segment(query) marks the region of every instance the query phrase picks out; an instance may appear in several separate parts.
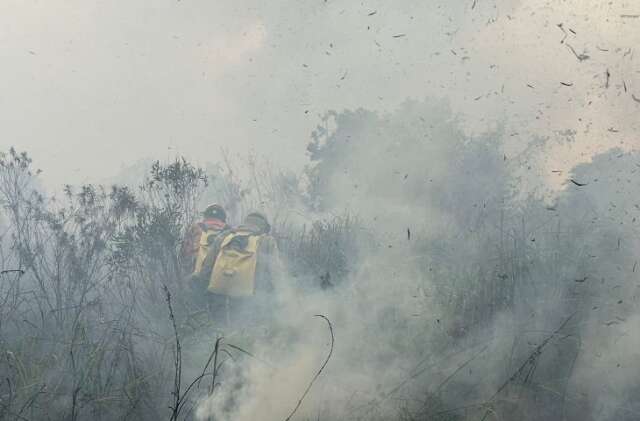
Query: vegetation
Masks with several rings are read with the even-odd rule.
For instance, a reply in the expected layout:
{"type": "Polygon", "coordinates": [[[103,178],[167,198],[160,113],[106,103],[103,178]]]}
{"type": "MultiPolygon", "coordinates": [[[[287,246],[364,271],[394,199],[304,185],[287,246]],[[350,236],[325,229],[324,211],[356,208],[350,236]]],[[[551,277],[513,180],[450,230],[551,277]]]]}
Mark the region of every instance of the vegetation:
{"type": "MultiPolygon", "coordinates": [[[[203,170],[182,159],[167,163],[155,162],[139,186],[67,186],[61,198],[46,197],[28,154],[10,149],[0,158],[0,203],[3,207],[0,300],[0,419],[194,420],[199,404],[238,373],[224,367],[225,360],[259,353],[220,339],[230,334],[205,316],[205,306],[184,281],[189,269],[180,259],[180,241],[202,204],[214,200],[224,204],[235,221],[252,209],[265,209],[274,222],[274,231],[297,293],[341,308],[334,323],[337,350],[323,375],[325,384],[341,383],[353,373],[366,373],[375,392],[359,395],[359,390],[346,390],[340,404],[323,412],[322,419],[460,420],[465,419],[634,419],[639,408],[631,394],[608,394],[594,408],[586,399],[601,370],[609,370],[614,361],[596,364],[594,355],[610,352],[617,357],[616,364],[631,364],[631,356],[620,349],[609,330],[634,319],[637,236],[637,154],[612,151],[575,169],[571,176],[583,183],[572,183],[551,202],[536,192],[515,192],[525,181],[518,175],[519,161],[509,162],[501,151],[501,132],[468,140],[443,104],[408,103],[396,113],[382,117],[366,111],[329,113],[310,145],[310,164],[300,177],[249,161],[249,177],[241,178],[224,153],[220,164],[203,170]]],[[[309,405],[320,407],[337,396],[320,394],[309,405]]],[[[608,380],[638,386],[623,373],[608,380]]],[[[300,420],[315,412],[300,407],[300,420]]],[[[300,397],[292,394],[287,414],[300,397]]]]}

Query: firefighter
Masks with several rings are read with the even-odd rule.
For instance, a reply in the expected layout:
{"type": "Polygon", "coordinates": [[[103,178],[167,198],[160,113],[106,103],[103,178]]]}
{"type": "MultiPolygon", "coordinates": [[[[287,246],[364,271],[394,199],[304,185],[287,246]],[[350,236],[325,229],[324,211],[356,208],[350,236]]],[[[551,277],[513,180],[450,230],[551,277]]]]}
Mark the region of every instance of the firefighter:
{"type": "Polygon", "coordinates": [[[226,307],[226,317],[229,322],[229,312],[234,313],[236,320],[243,319],[250,322],[268,317],[268,309],[277,293],[281,292],[284,272],[275,238],[270,234],[271,228],[266,217],[262,213],[254,212],[246,216],[241,226],[229,232],[219,244],[219,251],[213,268],[208,287],[208,291],[213,294],[213,301],[219,303],[224,302],[226,307]]]}
{"type": "Polygon", "coordinates": [[[189,278],[193,281],[206,281],[210,275],[215,259],[217,253],[216,248],[216,242],[222,239],[229,231],[229,227],[226,222],[227,216],[223,207],[217,204],[211,204],[205,208],[202,214],[203,218],[200,222],[191,227],[187,235],[183,244],[183,258],[190,267],[191,274],[189,278]]]}

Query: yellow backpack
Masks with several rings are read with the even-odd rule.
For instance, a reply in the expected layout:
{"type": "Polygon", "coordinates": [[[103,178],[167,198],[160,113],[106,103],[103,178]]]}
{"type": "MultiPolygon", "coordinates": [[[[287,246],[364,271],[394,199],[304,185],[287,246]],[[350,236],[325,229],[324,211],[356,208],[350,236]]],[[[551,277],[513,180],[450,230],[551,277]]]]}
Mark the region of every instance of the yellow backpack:
{"type": "Polygon", "coordinates": [[[225,237],[221,244],[219,253],[216,259],[210,280],[208,290],[213,293],[236,297],[253,295],[255,291],[255,280],[257,257],[257,251],[261,236],[248,232],[235,232],[225,237]]]}
{"type": "Polygon", "coordinates": [[[209,251],[210,247],[213,247],[213,237],[220,234],[221,231],[214,230],[203,231],[200,237],[199,246],[195,262],[194,269],[193,273],[197,274],[201,272],[204,261],[209,251]]]}

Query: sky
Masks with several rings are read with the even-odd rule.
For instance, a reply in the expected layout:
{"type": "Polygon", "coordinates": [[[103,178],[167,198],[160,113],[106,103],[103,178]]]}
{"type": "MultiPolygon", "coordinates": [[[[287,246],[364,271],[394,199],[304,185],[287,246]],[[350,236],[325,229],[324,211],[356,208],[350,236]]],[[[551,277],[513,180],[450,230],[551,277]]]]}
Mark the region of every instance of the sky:
{"type": "Polygon", "coordinates": [[[45,185],[55,187],[65,183],[97,182],[114,176],[123,168],[145,158],[165,159],[180,155],[200,163],[219,160],[221,147],[240,155],[253,153],[284,166],[299,168],[305,163],[305,147],[322,114],[329,110],[365,108],[381,112],[392,111],[406,99],[446,98],[470,135],[505,124],[509,140],[508,151],[515,153],[534,135],[548,140],[542,175],[553,183],[559,169],[566,170],[608,148],[639,149],[640,73],[635,48],[640,42],[640,5],[630,1],[605,2],[593,0],[538,1],[528,0],[397,0],[393,1],[297,0],[260,1],[256,0],[154,0],[100,1],[96,0],[3,0],[0,4],[0,150],[13,146],[29,153],[43,173],[45,185]]]}

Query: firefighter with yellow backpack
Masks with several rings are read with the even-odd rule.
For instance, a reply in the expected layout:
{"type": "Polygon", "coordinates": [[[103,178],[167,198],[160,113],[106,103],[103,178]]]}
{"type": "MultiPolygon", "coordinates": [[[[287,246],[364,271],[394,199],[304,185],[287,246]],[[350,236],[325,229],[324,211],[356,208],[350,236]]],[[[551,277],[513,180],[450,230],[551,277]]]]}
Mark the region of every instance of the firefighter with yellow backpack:
{"type": "Polygon", "coordinates": [[[247,215],[241,225],[230,232],[217,244],[217,254],[209,280],[208,290],[211,294],[211,301],[219,318],[223,316],[227,324],[232,322],[245,325],[269,318],[276,291],[280,293],[284,272],[275,238],[270,235],[271,227],[266,217],[260,213],[254,212],[247,215]]]}
{"type": "Polygon", "coordinates": [[[224,237],[219,246],[218,254],[214,264],[208,288],[209,292],[216,294],[234,297],[245,297],[254,295],[258,293],[269,293],[275,290],[282,276],[282,266],[276,241],[270,234],[271,228],[265,216],[257,212],[253,212],[246,216],[242,224],[224,237]]]}
{"type": "Polygon", "coordinates": [[[211,204],[202,212],[203,218],[200,222],[193,225],[188,231],[182,246],[182,257],[185,265],[190,273],[189,280],[198,281],[205,279],[210,272],[215,260],[216,252],[216,242],[221,240],[224,236],[230,232],[230,228],[226,222],[227,216],[223,207],[217,204],[211,204]]]}

